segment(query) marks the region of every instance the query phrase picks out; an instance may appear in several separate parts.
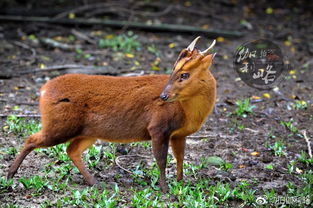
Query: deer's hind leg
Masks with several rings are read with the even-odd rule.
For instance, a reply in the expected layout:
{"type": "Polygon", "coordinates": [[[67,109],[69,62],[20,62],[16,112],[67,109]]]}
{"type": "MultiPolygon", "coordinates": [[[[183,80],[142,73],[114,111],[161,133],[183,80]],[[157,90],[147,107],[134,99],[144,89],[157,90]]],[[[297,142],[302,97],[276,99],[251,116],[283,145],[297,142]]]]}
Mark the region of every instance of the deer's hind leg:
{"type": "Polygon", "coordinates": [[[94,185],[98,182],[97,181],[89,172],[86,168],[82,160],[82,154],[85,150],[96,142],[96,139],[94,138],[81,136],[73,139],[71,143],[68,147],[67,149],[67,153],[70,158],[83,176],[86,181],[89,185],[94,185]]]}

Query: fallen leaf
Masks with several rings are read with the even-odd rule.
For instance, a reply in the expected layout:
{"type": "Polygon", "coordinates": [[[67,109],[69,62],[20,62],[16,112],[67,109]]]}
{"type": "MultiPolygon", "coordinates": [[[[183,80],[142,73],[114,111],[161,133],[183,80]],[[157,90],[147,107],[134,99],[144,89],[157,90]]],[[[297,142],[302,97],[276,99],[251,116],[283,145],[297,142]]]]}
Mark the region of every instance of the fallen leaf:
{"type": "Polygon", "coordinates": [[[136,66],[140,66],[141,65],[139,61],[135,60],[134,63],[136,66]]]}
{"type": "Polygon", "coordinates": [[[209,25],[207,24],[203,25],[200,27],[203,29],[208,29],[209,27],[209,25]]]}
{"type": "Polygon", "coordinates": [[[302,174],[303,172],[303,170],[302,170],[297,167],[296,166],[296,171],[298,174],[302,174]]]}
{"type": "Polygon", "coordinates": [[[289,74],[292,75],[296,74],[296,70],[291,70],[290,69],[289,74]]]}
{"type": "Polygon", "coordinates": [[[251,96],[251,98],[249,99],[254,100],[260,100],[262,98],[258,96],[251,96]]]}
{"type": "Polygon", "coordinates": [[[155,71],[159,71],[160,69],[161,68],[155,65],[152,65],[151,68],[151,70],[155,71]]]}
{"type": "Polygon", "coordinates": [[[217,37],[216,41],[219,42],[224,42],[225,41],[224,37],[217,37]]]}
{"type": "Polygon", "coordinates": [[[129,58],[134,58],[134,55],[130,53],[126,53],[125,56],[129,58]]]}
{"type": "Polygon", "coordinates": [[[184,5],[187,7],[190,7],[192,5],[191,1],[187,1],[185,3],[184,1],[184,5]]]}
{"type": "Polygon", "coordinates": [[[268,7],[265,12],[267,13],[265,14],[273,14],[273,10],[274,12],[273,8],[269,7],[268,7]]]}
{"type": "Polygon", "coordinates": [[[285,42],[284,40],[284,45],[288,47],[292,45],[291,41],[287,40],[285,42]]]}
{"type": "Polygon", "coordinates": [[[75,13],[69,13],[68,18],[71,19],[75,19],[76,17],[75,13]]]}
{"type": "Polygon", "coordinates": [[[263,93],[263,97],[268,99],[272,97],[271,96],[269,93],[263,93]]]}
{"type": "Polygon", "coordinates": [[[110,34],[108,36],[107,34],[104,38],[108,40],[111,39],[113,39],[114,35],[110,34]]]}
{"type": "Polygon", "coordinates": [[[241,150],[245,152],[246,152],[250,151],[246,148],[243,148],[242,146],[241,150]]]}
{"type": "Polygon", "coordinates": [[[176,44],[175,43],[171,43],[167,46],[170,48],[172,48],[176,47],[176,44]]]}
{"type": "Polygon", "coordinates": [[[42,69],[46,68],[45,64],[41,63],[39,65],[40,70],[41,69],[42,69]]]}
{"type": "Polygon", "coordinates": [[[260,152],[253,152],[249,154],[252,156],[259,156],[260,154],[260,152]]]}
{"type": "Polygon", "coordinates": [[[241,164],[239,166],[240,170],[241,169],[245,167],[245,165],[241,164]]]}

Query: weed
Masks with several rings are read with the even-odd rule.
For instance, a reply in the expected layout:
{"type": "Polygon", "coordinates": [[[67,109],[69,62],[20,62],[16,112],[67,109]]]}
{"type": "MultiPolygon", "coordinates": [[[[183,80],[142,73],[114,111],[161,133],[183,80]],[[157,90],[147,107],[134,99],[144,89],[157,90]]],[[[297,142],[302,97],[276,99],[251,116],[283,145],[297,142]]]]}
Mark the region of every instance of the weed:
{"type": "Polygon", "coordinates": [[[308,105],[305,101],[301,100],[296,100],[294,104],[292,105],[294,109],[299,110],[307,109],[308,105]]]}
{"type": "Polygon", "coordinates": [[[161,197],[159,192],[155,192],[150,188],[146,188],[146,189],[139,191],[135,191],[131,200],[133,208],[134,207],[148,207],[146,208],[155,207],[164,207],[160,201],[160,197],[161,197]]]}
{"type": "Polygon", "coordinates": [[[89,148],[88,152],[85,157],[86,162],[87,161],[89,168],[95,168],[100,161],[100,160],[102,157],[102,146],[93,146],[89,148]]]}
{"type": "Polygon", "coordinates": [[[3,177],[0,177],[0,194],[5,192],[9,191],[10,188],[13,184],[13,180],[11,179],[8,180],[3,177]]]}
{"type": "Polygon", "coordinates": [[[222,166],[221,164],[221,169],[222,169],[226,171],[230,170],[231,168],[232,170],[233,165],[231,163],[225,162],[224,162],[222,166]]]}
{"type": "Polygon", "coordinates": [[[27,178],[25,177],[23,177],[19,179],[19,182],[25,187],[23,188],[30,189],[36,189],[37,194],[38,193],[42,191],[48,184],[48,180],[47,182],[46,178],[42,178],[37,175],[27,178]]]}
{"type": "Polygon", "coordinates": [[[299,161],[304,164],[308,167],[313,166],[313,156],[311,159],[309,156],[306,152],[302,151],[301,152],[301,153],[299,157],[298,158],[299,161]]]}
{"type": "Polygon", "coordinates": [[[292,123],[294,122],[292,118],[288,121],[280,121],[280,124],[288,129],[291,133],[296,134],[299,132],[298,128],[292,123]]]}
{"type": "Polygon", "coordinates": [[[265,165],[265,168],[271,170],[275,169],[274,168],[272,164],[267,164],[269,165],[265,165]]]}
{"type": "Polygon", "coordinates": [[[237,116],[244,117],[244,118],[248,116],[246,115],[253,113],[253,109],[257,107],[255,105],[251,105],[250,103],[250,99],[248,98],[243,99],[245,100],[237,100],[236,103],[237,108],[235,109],[235,113],[237,116]]]}
{"type": "Polygon", "coordinates": [[[274,152],[275,156],[280,156],[278,157],[286,155],[286,152],[284,151],[285,147],[282,141],[276,141],[273,146],[270,146],[270,147],[274,152]]]}
{"type": "Polygon", "coordinates": [[[78,59],[83,58],[88,59],[92,59],[92,55],[84,52],[81,48],[76,48],[75,51],[76,52],[76,56],[74,56],[78,59]]]}
{"type": "Polygon", "coordinates": [[[114,36],[109,36],[109,38],[104,39],[100,39],[99,44],[98,44],[100,48],[112,48],[113,51],[120,51],[124,53],[130,53],[134,50],[139,50],[139,49],[141,46],[140,42],[138,42],[137,37],[138,36],[134,35],[133,34],[130,30],[126,36],[125,34],[114,36]]]}
{"type": "Polygon", "coordinates": [[[157,47],[153,44],[153,45],[148,46],[148,48],[147,48],[149,52],[153,54],[157,57],[161,56],[160,55],[160,52],[157,47]]]}

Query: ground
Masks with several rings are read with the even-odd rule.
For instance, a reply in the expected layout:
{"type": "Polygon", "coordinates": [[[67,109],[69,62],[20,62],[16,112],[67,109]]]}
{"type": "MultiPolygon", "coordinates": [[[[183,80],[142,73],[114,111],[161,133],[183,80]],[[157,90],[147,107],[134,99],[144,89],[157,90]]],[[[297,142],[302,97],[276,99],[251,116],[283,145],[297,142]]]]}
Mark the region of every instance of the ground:
{"type": "MultiPolygon", "coordinates": [[[[101,207],[250,207],[259,207],[256,199],[263,196],[271,206],[281,205],[306,207],[302,199],[312,202],[313,186],[312,159],[309,159],[309,145],[305,138],[313,140],[313,58],[313,35],[311,4],[306,7],[296,3],[284,5],[275,2],[267,5],[259,4],[244,4],[229,2],[194,3],[172,3],[203,14],[185,13],[174,10],[163,17],[139,16],[134,20],[181,24],[243,32],[244,37],[231,39],[218,36],[215,50],[217,54],[211,70],[217,81],[217,99],[216,108],[201,130],[188,138],[184,169],[185,173],[184,184],[175,182],[175,163],[171,155],[168,159],[167,179],[170,185],[170,193],[162,195],[157,185],[158,171],[152,156],[150,143],[138,143],[123,145],[103,143],[99,142],[85,154],[84,158],[92,172],[103,185],[99,188],[89,188],[78,171],[65,154],[65,145],[35,151],[26,158],[12,181],[5,181],[5,176],[10,165],[21,147],[26,136],[38,130],[39,118],[18,118],[7,115],[38,115],[38,94],[40,87],[48,80],[61,74],[74,71],[58,70],[43,72],[47,67],[71,64],[90,66],[99,66],[113,75],[129,75],[169,73],[180,50],[188,45],[198,34],[159,33],[124,29],[120,30],[96,26],[90,27],[69,26],[38,23],[21,23],[2,22],[0,29],[1,36],[0,53],[0,103],[1,125],[0,142],[0,204],[9,207],[61,207],[70,206],[87,207],[91,204],[101,207]],[[260,38],[266,38],[276,43],[281,49],[288,64],[281,80],[274,89],[260,90],[248,86],[239,79],[233,68],[233,56],[238,45],[260,38]],[[274,202],[279,197],[298,197],[298,203],[274,202]],[[64,48],[47,44],[45,38],[66,44],[75,48],[64,48]],[[89,37],[93,41],[77,36],[73,29],[89,37]],[[40,69],[37,73],[20,74],[31,69],[40,69]],[[173,19],[170,15],[177,15],[173,19]]],[[[204,35],[198,45],[199,49],[205,49],[213,39],[204,35]]],[[[86,73],[92,73],[91,69],[86,68],[86,73]]]]}

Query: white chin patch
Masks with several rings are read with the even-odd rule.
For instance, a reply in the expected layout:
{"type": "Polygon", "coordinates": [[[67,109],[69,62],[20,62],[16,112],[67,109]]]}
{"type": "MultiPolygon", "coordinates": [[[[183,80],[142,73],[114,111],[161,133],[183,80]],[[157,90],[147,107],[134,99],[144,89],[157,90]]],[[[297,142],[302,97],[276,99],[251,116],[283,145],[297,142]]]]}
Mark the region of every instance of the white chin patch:
{"type": "Polygon", "coordinates": [[[47,91],[44,90],[40,91],[40,97],[43,97],[46,92],[47,91]]]}

